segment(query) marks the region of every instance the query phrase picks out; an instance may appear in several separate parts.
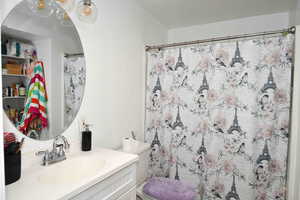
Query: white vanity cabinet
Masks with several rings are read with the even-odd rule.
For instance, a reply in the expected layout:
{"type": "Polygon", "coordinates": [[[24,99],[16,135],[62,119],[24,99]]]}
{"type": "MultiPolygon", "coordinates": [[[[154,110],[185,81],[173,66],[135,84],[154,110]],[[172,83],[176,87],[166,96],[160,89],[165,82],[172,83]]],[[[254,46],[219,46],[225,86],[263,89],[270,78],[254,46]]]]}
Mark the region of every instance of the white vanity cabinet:
{"type": "Polygon", "coordinates": [[[135,163],[123,169],[100,182],[96,184],[70,199],[73,200],[135,200],[136,198],[136,165],[135,163]]]}
{"type": "Polygon", "coordinates": [[[94,148],[94,150],[90,152],[81,152],[69,155],[67,160],[46,167],[41,165],[32,163],[31,167],[24,169],[20,180],[13,184],[6,186],[6,200],[64,200],[136,200],[136,171],[138,158],[136,155],[100,148],[94,148]]]}

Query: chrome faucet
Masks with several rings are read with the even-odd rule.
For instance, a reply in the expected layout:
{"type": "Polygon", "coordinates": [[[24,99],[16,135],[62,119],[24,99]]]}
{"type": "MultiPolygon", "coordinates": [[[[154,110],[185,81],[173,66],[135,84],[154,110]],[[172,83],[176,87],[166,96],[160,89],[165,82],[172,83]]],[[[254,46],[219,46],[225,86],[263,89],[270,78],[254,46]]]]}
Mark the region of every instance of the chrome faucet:
{"type": "Polygon", "coordinates": [[[56,163],[62,161],[66,159],[66,156],[65,151],[69,149],[70,147],[70,145],[66,138],[63,136],[56,136],[53,142],[53,147],[52,151],[49,152],[48,150],[44,151],[40,151],[35,154],[38,156],[39,156],[43,155],[42,164],[44,166],[45,166],[56,163]]]}

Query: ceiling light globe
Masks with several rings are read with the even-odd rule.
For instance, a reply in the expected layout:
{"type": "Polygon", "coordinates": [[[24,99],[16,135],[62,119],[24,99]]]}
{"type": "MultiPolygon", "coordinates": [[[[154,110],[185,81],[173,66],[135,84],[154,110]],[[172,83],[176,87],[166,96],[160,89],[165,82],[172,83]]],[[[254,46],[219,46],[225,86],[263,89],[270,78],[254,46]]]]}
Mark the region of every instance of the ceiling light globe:
{"type": "Polygon", "coordinates": [[[56,4],[57,3],[65,10],[70,12],[74,9],[75,5],[75,1],[73,0],[56,0],[56,4]]]}
{"type": "Polygon", "coordinates": [[[55,10],[53,6],[55,2],[52,0],[26,0],[27,4],[30,10],[33,14],[38,16],[41,17],[48,17],[52,15],[55,10]]]}
{"type": "Polygon", "coordinates": [[[82,21],[83,21],[87,23],[94,23],[96,21],[98,13],[96,5],[92,2],[88,0],[84,0],[80,2],[79,3],[77,8],[77,12],[78,18],[82,21]]]}

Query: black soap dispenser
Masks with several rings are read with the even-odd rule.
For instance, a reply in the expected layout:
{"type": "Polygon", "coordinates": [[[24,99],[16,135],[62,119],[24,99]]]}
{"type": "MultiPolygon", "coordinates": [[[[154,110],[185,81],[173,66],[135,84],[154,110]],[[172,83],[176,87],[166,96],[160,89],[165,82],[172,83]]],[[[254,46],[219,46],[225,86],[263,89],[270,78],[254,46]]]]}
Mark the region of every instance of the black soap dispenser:
{"type": "Polygon", "coordinates": [[[89,124],[83,123],[83,126],[84,130],[82,132],[82,151],[90,151],[92,147],[92,133],[89,128],[90,126],[89,124]]]}

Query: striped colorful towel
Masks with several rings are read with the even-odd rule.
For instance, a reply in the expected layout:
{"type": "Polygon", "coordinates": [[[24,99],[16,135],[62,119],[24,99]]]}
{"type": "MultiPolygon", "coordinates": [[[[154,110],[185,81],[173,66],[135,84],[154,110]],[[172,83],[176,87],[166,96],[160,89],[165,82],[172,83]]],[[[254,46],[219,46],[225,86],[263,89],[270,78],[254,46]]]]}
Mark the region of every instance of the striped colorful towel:
{"type": "Polygon", "coordinates": [[[37,119],[41,120],[42,128],[44,128],[48,127],[47,112],[47,95],[44,74],[44,69],[43,62],[40,62],[40,61],[35,63],[34,72],[34,74],[30,81],[27,93],[27,98],[22,119],[19,126],[19,130],[25,134],[27,134],[29,125],[33,120],[37,119]]]}

